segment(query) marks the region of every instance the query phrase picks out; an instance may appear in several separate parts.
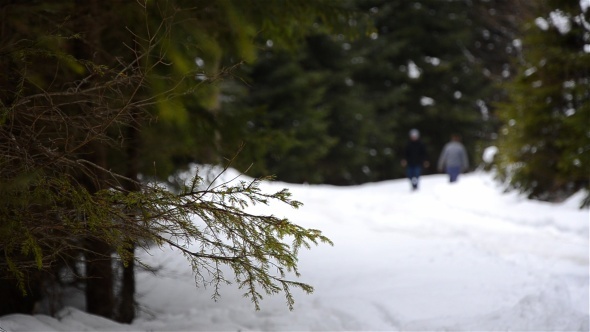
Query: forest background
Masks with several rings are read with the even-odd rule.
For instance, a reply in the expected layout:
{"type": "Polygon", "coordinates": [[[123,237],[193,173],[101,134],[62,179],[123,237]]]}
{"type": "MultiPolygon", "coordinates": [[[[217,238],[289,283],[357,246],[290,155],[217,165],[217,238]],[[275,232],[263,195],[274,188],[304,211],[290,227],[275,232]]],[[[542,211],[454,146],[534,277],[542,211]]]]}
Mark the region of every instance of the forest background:
{"type": "Polygon", "coordinates": [[[460,133],[474,167],[480,166],[483,148],[499,147],[493,166],[508,187],[528,193],[531,198],[558,201],[589,185],[590,145],[590,4],[586,1],[423,0],[419,1],[364,0],[321,1],[171,0],[167,1],[1,1],[0,6],[0,249],[6,261],[0,264],[2,294],[15,300],[2,303],[0,314],[32,311],[35,303],[56,285],[77,284],[86,290],[88,312],[128,322],[134,318],[134,250],[148,242],[184,248],[167,234],[204,242],[202,252],[185,252],[198,277],[210,271],[217,283],[225,281],[217,265],[228,264],[256,303],[260,292],[285,292],[290,303],[289,286],[312,291],[308,285],[287,282],[282,274],[270,279],[268,271],[277,259],[279,267],[296,270],[296,246],[326,241],[318,231],[303,229],[272,216],[251,216],[240,213],[239,205],[273,198],[297,206],[284,191],[271,195],[257,191],[255,183],[226,188],[201,187],[201,178],[188,187],[178,184],[173,174],[191,164],[227,164],[256,178],[272,175],[285,182],[348,185],[405,177],[401,163],[409,129],[419,128],[433,164],[452,133],[460,133]],[[185,217],[192,212],[210,223],[207,232],[189,225],[185,217]],[[276,240],[287,235],[299,240],[293,248],[276,240]],[[163,190],[155,181],[167,181],[172,191],[163,190]],[[232,244],[222,243],[220,233],[232,239],[232,244]],[[218,198],[202,201],[206,193],[218,198]],[[114,267],[113,258],[123,263],[114,267]]]}

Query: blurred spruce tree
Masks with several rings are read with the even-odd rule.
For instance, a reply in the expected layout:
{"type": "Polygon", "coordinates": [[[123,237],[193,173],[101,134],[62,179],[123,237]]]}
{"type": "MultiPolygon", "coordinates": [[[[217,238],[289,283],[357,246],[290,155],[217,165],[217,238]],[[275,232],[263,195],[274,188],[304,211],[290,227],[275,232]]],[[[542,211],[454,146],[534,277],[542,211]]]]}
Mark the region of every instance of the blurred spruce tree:
{"type": "Polygon", "coordinates": [[[270,172],[282,180],[296,182],[347,184],[369,180],[361,170],[367,163],[367,139],[373,119],[366,107],[361,101],[362,87],[353,86],[348,66],[350,56],[343,50],[342,43],[326,35],[315,35],[308,38],[296,55],[270,48],[265,51],[259,62],[250,67],[248,76],[251,81],[250,86],[238,102],[226,104],[223,112],[230,118],[243,115],[244,104],[250,109],[246,122],[237,138],[244,140],[246,145],[239,159],[243,169],[251,165],[250,172],[256,175],[270,172]],[[232,109],[232,105],[236,105],[239,109],[232,109]]]}
{"type": "Polygon", "coordinates": [[[590,33],[588,26],[589,10],[582,14],[579,4],[573,2],[566,4],[562,2],[546,1],[537,4],[534,12],[523,26],[522,55],[517,63],[518,73],[505,87],[509,98],[507,102],[500,104],[498,112],[504,124],[500,134],[498,162],[500,173],[509,183],[511,187],[526,193],[533,198],[553,201],[562,199],[582,188],[589,189],[590,173],[590,129],[590,53],[585,49],[590,33]]]}
{"type": "MultiPolygon", "coordinates": [[[[476,159],[474,144],[485,135],[481,131],[486,120],[481,114],[478,102],[485,99],[490,82],[485,76],[481,64],[471,53],[479,27],[467,15],[474,9],[468,2],[458,1],[447,2],[435,1],[374,1],[359,1],[362,8],[371,12],[375,20],[377,34],[355,46],[363,50],[364,66],[356,72],[355,81],[366,84],[367,101],[375,104],[379,132],[387,133],[387,140],[377,140],[377,152],[391,147],[399,159],[411,128],[418,128],[429,149],[431,160],[435,161],[443,146],[454,132],[462,135],[472,159],[476,159]]],[[[397,162],[389,165],[381,165],[382,169],[388,167],[396,168],[397,176],[404,175],[397,162]]]]}
{"type": "MultiPolygon", "coordinates": [[[[299,58],[304,56],[302,48],[296,55],[281,51],[273,51],[269,50],[261,55],[260,61],[250,68],[249,79],[253,82],[244,98],[234,105],[239,109],[231,109],[232,104],[227,105],[223,111],[225,117],[243,117],[247,111],[246,123],[238,127],[239,133],[236,138],[245,144],[244,149],[238,159],[243,164],[238,166],[245,169],[251,165],[250,174],[274,174],[282,180],[292,182],[308,182],[319,183],[323,181],[322,174],[316,171],[317,163],[327,152],[335,141],[327,135],[326,109],[322,103],[325,95],[326,73],[304,67],[299,58]]],[[[235,148],[235,146],[228,146],[228,153],[235,148]]]]}
{"type": "MultiPolygon", "coordinates": [[[[246,167],[248,160],[255,160],[253,172],[268,171],[285,180],[297,182],[320,182],[343,185],[401,177],[405,175],[399,163],[411,127],[420,129],[433,161],[453,132],[461,133],[472,157],[477,161],[476,147],[481,139],[491,139],[494,128],[488,107],[492,80],[481,60],[472,54],[486,26],[472,19],[481,7],[462,1],[443,2],[435,0],[413,1],[358,0],[349,2],[353,9],[368,16],[375,28],[354,41],[337,35],[318,34],[308,38],[297,57],[285,57],[271,49],[254,66],[249,89],[254,95],[245,94],[245,99],[252,110],[256,109],[257,115],[256,129],[244,134],[250,145],[258,145],[242,156],[246,167]],[[292,113],[309,114],[316,126],[304,136],[289,133],[294,122],[292,113]],[[303,80],[315,77],[313,84],[293,86],[297,79],[294,75],[301,75],[303,80]],[[309,146],[315,140],[314,149],[295,149],[299,145],[309,146]],[[283,138],[264,141],[266,133],[283,138]],[[315,103],[317,109],[313,112],[304,103],[315,103]],[[294,102],[293,98],[305,99],[294,102]]],[[[349,26],[363,27],[363,22],[349,21],[349,26]]]]}

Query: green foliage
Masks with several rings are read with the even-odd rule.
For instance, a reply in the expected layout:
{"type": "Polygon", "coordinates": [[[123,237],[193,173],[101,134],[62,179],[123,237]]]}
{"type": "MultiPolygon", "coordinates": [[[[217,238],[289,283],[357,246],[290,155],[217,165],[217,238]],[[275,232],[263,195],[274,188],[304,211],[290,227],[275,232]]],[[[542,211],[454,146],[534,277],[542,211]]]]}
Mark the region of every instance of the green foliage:
{"type": "MultiPolygon", "coordinates": [[[[274,201],[282,202],[296,208],[302,203],[291,199],[291,194],[285,190],[274,193],[264,193],[259,186],[261,181],[270,179],[256,179],[248,181],[237,181],[233,179],[217,184],[207,184],[197,175],[175,192],[156,183],[146,184],[140,192],[127,192],[116,188],[104,190],[91,194],[84,189],[76,186],[66,178],[35,177],[19,185],[4,185],[0,211],[0,245],[5,257],[4,264],[0,264],[1,276],[16,278],[24,291],[27,275],[35,270],[46,270],[57,261],[77,259],[73,250],[80,242],[80,236],[101,238],[106,241],[125,259],[133,259],[125,253],[129,242],[138,243],[147,250],[154,244],[176,248],[186,256],[195,273],[197,282],[215,285],[215,296],[219,296],[218,287],[221,283],[232,282],[232,278],[223,276],[222,266],[230,266],[235,274],[235,280],[258,307],[262,294],[273,294],[284,291],[291,309],[294,303],[290,288],[300,288],[307,292],[313,291],[310,285],[288,279],[289,273],[299,276],[297,269],[297,252],[301,247],[310,248],[311,244],[331,243],[320,231],[301,227],[283,218],[248,212],[248,207],[260,204],[268,205],[274,201]],[[272,274],[272,270],[278,271],[277,275],[272,274]]],[[[224,176],[225,168],[218,176],[224,176]]]]}
{"type": "MultiPolygon", "coordinates": [[[[322,174],[314,171],[318,161],[323,159],[335,140],[327,135],[327,113],[323,103],[325,92],[325,73],[304,68],[304,64],[296,60],[301,55],[291,55],[284,52],[273,52],[269,50],[263,56],[265,60],[252,67],[248,77],[255,83],[245,96],[236,103],[225,104],[221,115],[223,121],[230,121],[245,116],[246,124],[241,126],[236,138],[243,141],[245,145],[244,151],[240,156],[238,167],[249,170],[253,174],[259,175],[273,173],[284,181],[299,182],[307,181],[317,183],[323,181],[322,174]],[[248,105],[245,110],[243,105],[248,105]]],[[[236,141],[226,141],[228,153],[235,148],[236,141]]]]}
{"type": "MultiPolygon", "coordinates": [[[[248,120],[245,116],[254,114],[243,105],[239,105],[229,118],[223,114],[222,105],[226,99],[233,98],[227,87],[244,78],[237,66],[254,63],[259,55],[259,50],[269,43],[277,50],[295,51],[308,34],[319,31],[352,34],[358,33],[358,27],[352,28],[348,23],[349,18],[355,17],[355,13],[345,8],[343,2],[330,0],[306,1],[296,0],[265,2],[254,0],[232,1],[176,1],[165,6],[157,2],[147,5],[145,11],[149,30],[142,34],[136,33],[142,49],[151,50],[148,65],[153,75],[149,77],[152,92],[158,97],[157,114],[159,121],[143,133],[143,138],[150,143],[150,149],[146,149],[142,171],[153,175],[153,162],[163,166],[162,176],[168,174],[171,169],[184,166],[188,160],[203,163],[219,163],[222,156],[232,155],[242,142],[252,140],[237,136],[242,133],[248,120]],[[174,29],[167,29],[162,20],[174,22],[174,29]],[[161,140],[160,132],[167,132],[166,139],[161,140]],[[166,41],[162,44],[153,45],[160,40],[166,41]]],[[[272,154],[279,155],[285,151],[277,150],[272,154]]],[[[249,157],[254,158],[259,155],[254,152],[249,157]]],[[[266,140],[273,140],[271,133],[266,140]]],[[[359,16],[359,25],[363,22],[359,16]]],[[[308,79],[302,78],[301,83],[308,79]]]]}
{"type": "Polygon", "coordinates": [[[295,55],[287,56],[271,47],[266,48],[259,59],[244,76],[248,85],[246,92],[236,96],[238,100],[223,103],[223,112],[234,119],[239,117],[237,109],[246,103],[251,116],[244,116],[240,138],[248,144],[238,164],[242,170],[251,166],[249,159],[255,161],[250,170],[256,174],[272,173],[286,181],[345,185],[403,177],[404,172],[399,163],[409,129],[420,128],[433,160],[454,131],[461,133],[472,157],[479,140],[491,137],[493,128],[489,115],[481,112],[492,82],[484,73],[484,68],[469,52],[469,47],[475,47],[480,26],[470,18],[475,9],[467,2],[420,1],[348,1],[350,8],[367,16],[372,25],[367,34],[354,39],[343,36],[318,33],[307,38],[295,55]]]}
{"type": "MultiPolygon", "coordinates": [[[[232,283],[231,278],[226,278],[221,271],[223,266],[230,266],[234,272],[236,283],[246,291],[244,295],[249,297],[258,309],[262,293],[275,294],[284,290],[290,309],[294,304],[290,287],[300,288],[307,292],[312,292],[312,287],[306,284],[286,279],[291,271],[298,277],[297,264],[297,252],[301,247],[310,248],[310,244],[331,243],[320,231],[301,227],[290,222],[286,219],[268,215],[261,215],[248,212],[248,208],[259,204],[268,205],[274,201],[282,202],[296,208],[302,204],[291,199],[291,194],[285,190],[270,194],[262,191],[259,186],[261,181],[268,179],[214,181],[206,185],[198,175],[185,183],[181,183],[180,190],[176,193],[155,184],[148,186],[143,193],[136,193],[114,198],[123,211],[134,208],[141,209],[138,224],[150,224],[149,231],[150,239],[161,245],[168,245],[181,251],[189,261],[195,273],[197,283],[213,284],[215,289],[214,298],[219,297],[218,288],[221,283],[232,283]],[[284,242],[288,237],[293,239],[291,245],[284,242]],[[270,273],[271,269],[278,271],[278,276],[270,273]]],[[[224,175],[225,169],[219,173],[217,180],[224,175]]]]}
{"type": "MultiPolygon", "coordinates": [[[[393,1],[367,1],[360,3],[367,8],[373,8],[378,34],[374,39],[365,40],[366,56],[363,67],[355,81],[364,80],[371,87],[367,90],[373,100],[378,100],[376,112],[380,116],[379,123],[389,123],[394,134],[391,148],[399,155],[403,150],[410,128],[419,128],[431,154],[431,159],[435,159],[453,132],[461,133],[472,158],[475,142],[488,134],[482,131],[488,120],[480,112],[478,103],[486,98],[487,87],[490,83],[478,61],[470,56],[469,49],[474,46],[479,26],[467,16],[474,10],[469,3],[457,1],[450,2],[430,1],[413,2],[393,1]]],[[[404,174],[398,169],[398,174],[404,174]]]]}
{"type": "MultiPolygon", "coordinates": [[[[220,131],[219,114],[221,80],[238,64],[255,61],[259,44],[271,39],[275,46],[292,47],[305,37],[318,21],[326,23],[335,15],[344,15],[332,1],[283,1],[263,4],[259,1],[202,0],[192,1],[176,0],[114,3],[69,1],[8,3],[0,5],[0,70],[0,161],[0,251],[5,257],[5,263],[0,263],[0,277],[18,281],[23,292],[28,285],[41,286],[43,277],[73,265],[84,257],[108,257],[115,251],[126,266],[132,264],[134,246],[169,245],[182,251],[189,259],[199,281],[210,274],[217,284],[231,280],[221,274],[221,265],[233,267],[237,281],[257,306],[262,294],[284,291],[290,307],[293,303],[290,287],[311,291],[311,286],[287,279],[290,273],[297,275],[297,249],[328,241],[319,231],[304,229],[282,218],[245,212],[252,205],[281,201],[296,208],[299,204],[284,191],[268,195],[258,188],[260,180],[203,188],[200,177],[177,193],[156,184],[137,182],[140,168],[148,176],[166,177],[181,164],[196,160],[211,162],[219,160],[220,131]]],[[[112,289],[101,289],[97,293],[111,294],[112,289]]],[[[107,304],[106,316],[114,310],[107,304]]]]}
{"type": "MultiPolygon", "coordinates": [[[[21,176],[11,180],[4,178],[0,192],[0,232],[1,236],[0,247],[6,259],[5,263],[0,265],[1,276],[7,277],[11,274],[18,279],[21,286],[27,283],[26,277],[34,270],[46,270],[57,260],[67,256],[68,246],[75,245],[69,240],[84,232],[86,228],[81,220],[76,220],[81,216],[87,216],[95,221],[97,217],[92,205],[85,203],[90,198],[85,191],[75,187],[65,178],[53,177],[47,177],[43,174],[31,174],[21,176]]],[[[97,227],[91,227],[91,232],[97,231],[97,227]]]]}
{"type": "MultiPolygon", "coordinates": [[[[523,42],[522,61],[518,63],[519,72],[513,81],[506,85],[510,100],[499,107],[499,114],[505,125],[501,132],[499,163],[501,176],[509,182],[510,186],[528,194],[530,197],[553,201],[562,199],[582,188],[589,189],[590,145],[590,134],[587,129],[590,118],[590,99],[588,95],[589,66],[590,56],[584,49],[583,36],[589,33],[582,23],[570,19],[580,10],[574,7],[568,13],[572,29],[560,32],[555,25],[550,25],[546,31],[532,22],[526,26],[523,42]]],[[[541,17],[548,16],[548,9],[539,6],[541,17]]]]}

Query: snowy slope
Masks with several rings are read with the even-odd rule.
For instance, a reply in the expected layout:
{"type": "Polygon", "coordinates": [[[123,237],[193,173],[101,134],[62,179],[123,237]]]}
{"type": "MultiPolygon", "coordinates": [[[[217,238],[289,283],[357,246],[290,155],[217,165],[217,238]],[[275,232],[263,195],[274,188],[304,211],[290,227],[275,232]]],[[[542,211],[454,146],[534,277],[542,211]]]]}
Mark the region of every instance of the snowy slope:
{"type": "Polygon", "coordinates": [[[262,189],[277,190],[287,187],[305,205],[297,211],[285,206],[273,206],[271,212],[307,227],[320,229],[335,242],[335,246],[322,245],[300,254],[301,281],[315,285],[313,295],[296,294],[295,311],[289,311],[282,296],[266,297],[259,312],[232,285],[222,289],[222,297],[216,302],[211,301],[212,289],[195,288],[193,277],[183,258],[176,252],[158,249],[142,256],[148,263],[163,267],[158,277],[142,271],[138,276],[138,300],[141,306],[140,317],[131,325],[120,325],[72,308],[63,310],[58,317],[13,315],[0,317],[0,327],[7,331],[88,331],[99,330],[158,331],[331,330],[472,330],[589,331],[589,210],[578,210],[581,195],[561,204],[551,204],[527,200],[514,193],[504,194],[489,174],[476,172],[462,176],[457,184],[449,184],[443,175],[422,177],[421,190],[412,193],[406,180],[397,180],[351,187],[292,185],[281,183],[265,183],[262,189]]]}

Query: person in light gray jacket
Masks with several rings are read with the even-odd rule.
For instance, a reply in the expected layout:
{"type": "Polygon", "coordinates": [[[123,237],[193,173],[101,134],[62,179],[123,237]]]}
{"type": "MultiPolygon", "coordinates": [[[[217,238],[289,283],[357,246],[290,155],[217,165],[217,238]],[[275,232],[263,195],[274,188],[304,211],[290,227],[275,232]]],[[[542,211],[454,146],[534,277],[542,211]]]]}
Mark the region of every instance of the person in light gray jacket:
{"type": "Polygon", "coordinates": [[[444,146],[438,161],[438,170],[442,172],[444,170],[449,176],[450,182],[456,182],[460,173],[467,170],[469,166],[466,149],[460,141],[460,136],[454,133],[451,137],[451,141],[444,146]]]}

